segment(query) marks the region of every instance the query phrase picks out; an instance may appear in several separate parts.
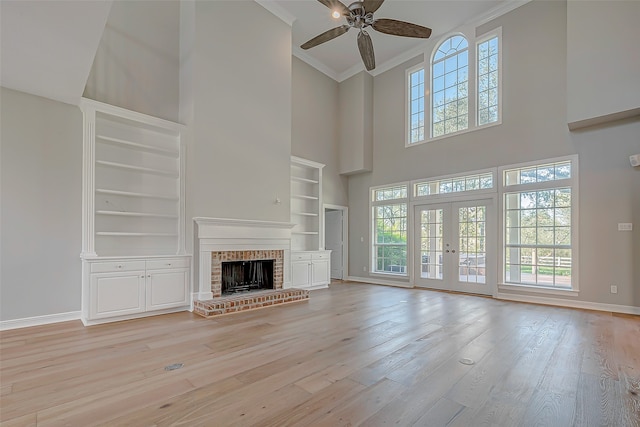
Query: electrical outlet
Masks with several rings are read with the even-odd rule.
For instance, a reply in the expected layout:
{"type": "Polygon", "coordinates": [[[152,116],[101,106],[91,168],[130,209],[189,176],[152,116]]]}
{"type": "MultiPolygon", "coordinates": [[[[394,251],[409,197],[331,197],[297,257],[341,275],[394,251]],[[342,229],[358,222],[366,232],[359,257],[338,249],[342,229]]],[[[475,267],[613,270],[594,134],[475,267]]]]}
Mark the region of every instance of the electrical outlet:
{"type": "Polygon", "coordinates": [[[633,231],[633,224],[631,223],[618,223],[618,231],[633,231]]]}
{"type": "Polygon", "coordinates": [[[617,285],[611,285],[610,290],[611,293],[613,294],[617,294],[618,288],[617,290],[617,285]]]}

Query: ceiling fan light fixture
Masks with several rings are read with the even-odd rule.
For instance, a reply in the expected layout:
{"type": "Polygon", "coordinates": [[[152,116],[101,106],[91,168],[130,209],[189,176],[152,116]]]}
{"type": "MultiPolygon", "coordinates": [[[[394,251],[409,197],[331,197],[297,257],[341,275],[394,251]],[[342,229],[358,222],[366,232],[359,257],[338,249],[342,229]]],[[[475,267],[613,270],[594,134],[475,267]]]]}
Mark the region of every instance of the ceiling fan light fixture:
{"type": "Polygon", "coordinates": [[[339,19],[341,16],[340,12],[336,10],[334,10],[331,15],[334,19],[339,19]]]}

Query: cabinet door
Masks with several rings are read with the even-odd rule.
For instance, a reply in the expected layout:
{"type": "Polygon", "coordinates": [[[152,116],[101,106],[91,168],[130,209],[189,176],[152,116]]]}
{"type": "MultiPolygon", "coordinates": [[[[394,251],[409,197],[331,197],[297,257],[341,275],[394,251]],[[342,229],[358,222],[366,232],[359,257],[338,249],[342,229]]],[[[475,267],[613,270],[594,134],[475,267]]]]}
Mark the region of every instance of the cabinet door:
{"type": "Polygon", "coordinates": [[[145,280],[144,271],[130,271],[132,272],[114,273],[101,273],[91,274],[90,279],[90,304],[89,317],[92,319],[97,319],[145,312],[145,280]]]}
{"type": "Polygon", "coordinates": [[[291,262],[292,280],[292,286],[302,288],[310,286],[310,276],[309,272],[310,262],[311,261],[305,260],[303,261],[291,262]]]}
{"type": "Polygon", "coordinates": [[[322,259],[320,260],[313,260],[312,265],[312,286],[319,286],[328,285],[330,281],[330,264],[328,259],[322,259]]]}
{"type": "Polygon", "coordinates": [[[153,270],[147,271],[146,290],[146,310],[155,310],[189,305],[190,300],[189,295],[189,269],[167,269],[165,270],[153,270]]]}

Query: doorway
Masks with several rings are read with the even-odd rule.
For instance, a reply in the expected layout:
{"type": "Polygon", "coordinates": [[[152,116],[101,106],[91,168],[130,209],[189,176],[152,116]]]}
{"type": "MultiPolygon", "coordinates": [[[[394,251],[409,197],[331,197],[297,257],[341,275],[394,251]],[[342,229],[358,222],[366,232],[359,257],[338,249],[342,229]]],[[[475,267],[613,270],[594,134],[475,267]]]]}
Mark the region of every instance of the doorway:
{"type": "Polygon", "coordinates": [[[439,203],[415,206],[415,253],[418,258],[414,261],[415,271],[415,281],[417,286],[438,289],[489,295],[493,293],[493,285],[496,280],[497,251],[496,246],[496,227],[495,204],[492,198],[466,201],[439,203]]]}
{"type": "Polygon", "coordinates": [[[348,208],[343,206],[329,205],[325,203],[324,210],[325,250],[331,250],[331,279],[343,280],[347,278],[348,274],[347,268],[348,264],[348,249],[347,245],[348,237],[348,208]]]}

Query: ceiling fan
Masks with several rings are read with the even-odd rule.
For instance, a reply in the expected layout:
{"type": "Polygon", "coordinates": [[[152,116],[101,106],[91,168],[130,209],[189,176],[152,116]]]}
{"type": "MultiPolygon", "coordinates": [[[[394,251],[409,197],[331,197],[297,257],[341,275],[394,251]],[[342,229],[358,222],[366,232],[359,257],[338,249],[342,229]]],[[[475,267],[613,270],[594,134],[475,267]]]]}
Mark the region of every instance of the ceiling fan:
{"type": "Polygon", "coordinates": [[[311,39],[300,47],[306,50],[338,37],[353,28],[358,29],[357,43],[364,65],[368,71],[375,69],[375,57],[371,38],[364,28],[370,27],[379,32],[392,35],[417,38],[427,38],[431,35],[432,29],[419,25],[392,19],[374,19],[373,15],[379,8],[385,0],[366,0],[354,2],[347,7],[339,0],[317,0],[333,11],[332,15],[335,19],[343,15],[348,23],[331,29],[311,39]]]}

